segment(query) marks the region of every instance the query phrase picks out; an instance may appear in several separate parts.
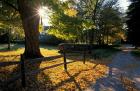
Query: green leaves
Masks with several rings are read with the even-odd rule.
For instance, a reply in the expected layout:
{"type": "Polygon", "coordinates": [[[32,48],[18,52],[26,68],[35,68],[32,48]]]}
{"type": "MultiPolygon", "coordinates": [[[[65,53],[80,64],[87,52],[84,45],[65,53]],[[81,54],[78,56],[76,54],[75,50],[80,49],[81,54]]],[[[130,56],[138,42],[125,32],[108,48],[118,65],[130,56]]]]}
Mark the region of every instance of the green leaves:
{"type": "Polygon", "coordinates": [[[51,23],[53,27],[47,32],[50,34],[52,34],[59,38],[67,40],[72,40],[74,41],[82,30],[82,19],[77,16],[77,12],[78,12],[75,8],[69,7],[69,4],[73,4],[70,2],[65,2],[61,3],[57,4],[59,3],[56,4],[60,7],[56,9],[54,9],[54,12],[52,16],[51,17],[51,23]]]}

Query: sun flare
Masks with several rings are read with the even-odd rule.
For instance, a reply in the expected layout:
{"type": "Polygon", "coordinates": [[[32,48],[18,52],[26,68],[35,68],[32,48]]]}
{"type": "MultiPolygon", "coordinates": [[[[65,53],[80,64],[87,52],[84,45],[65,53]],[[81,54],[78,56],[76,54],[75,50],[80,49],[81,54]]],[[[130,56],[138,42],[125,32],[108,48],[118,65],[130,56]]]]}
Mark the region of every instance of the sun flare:
{"type": "Polygon", "coordinates": [[[38,11],[39,16],[41,16],[41,17],[45,15],[45,10],[43,8],[39,8],[38,11]]]}
{"type": "Polygon", "coordinates": [[[37,9],[37,15],[41,17],[40,18],[44,26],[49,26],[50,25],[49,20],[50,22],[50,16],[52,13],[51,9],[48,9],[48,7],[42,6],[41,7],[37,9]]]}

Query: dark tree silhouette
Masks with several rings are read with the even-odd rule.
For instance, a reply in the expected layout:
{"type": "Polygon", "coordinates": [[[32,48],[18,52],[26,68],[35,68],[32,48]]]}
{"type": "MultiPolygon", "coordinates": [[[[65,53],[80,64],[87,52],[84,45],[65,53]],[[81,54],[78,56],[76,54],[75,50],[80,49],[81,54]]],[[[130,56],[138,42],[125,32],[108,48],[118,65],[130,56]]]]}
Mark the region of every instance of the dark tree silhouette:
{"type": "Polygon", "coordinates": [[[128,27],[128,39],[130,42],[131,43],[136,47],[140,45],[140,39],[139,41],[140,31],[140,22],[139,24],[140,18],[140,11],[139,13],[140,9],[140,0],[131,0],[131,3],[128,9],[127,17],[128,17],[127,23],[128,27]]]}

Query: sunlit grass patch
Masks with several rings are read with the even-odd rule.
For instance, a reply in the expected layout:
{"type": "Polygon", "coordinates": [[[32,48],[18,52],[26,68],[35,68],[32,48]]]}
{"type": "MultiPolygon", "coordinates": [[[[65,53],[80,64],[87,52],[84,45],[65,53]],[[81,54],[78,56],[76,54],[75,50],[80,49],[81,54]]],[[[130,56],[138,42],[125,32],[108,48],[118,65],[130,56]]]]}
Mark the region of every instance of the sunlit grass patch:
{"type": "MultiPolygon", "coordinates": [[[[20,48],[16,50],[6,51],[2,51],[0,52],[0,56],[3,56],[10,55],[8,56],[13,55],[19,55],[24,53],[24,48],[20,48]]],[[[41,49],[41,53],[45,56],[58,55],[58,53],[59,55],[58,50],[54,49],[51,50],[43,48],[39,48],[41,49]]]]}
{"type": "Polygon", "coordinates": [[[105,49],[101,48],[102,49],[97,49],[93,50],[93,54],[95,54],[104,59],[108,59],[109,57],[109,59],[116,53],[120,51],[119,49],[113,48],[109,48],[105,49]]]}
{"type": "Polygon", "coordinates": [[[24,48],[20,48],[16,50],[10,50],[12,51],[8,50],[10,51],[6,50],[8,51],[2,51],[0,52],[0,56],[5,56],[10,55],[8,56],[13,55],[19,55],[23,53],[24,52],[24,48]]]}
{"type": "Polygon", "coordinates": [[[48,56],[52,56],[59,55],[58,50],[56,49],[51,49],[51,50],[43,48],[40,48],[41,50],[42,55],[46,57],[48,56]]]}
{"type": "MultiPolygon", "coordinates": [[[[20,56],[17,56],[24,53],[24,48],[20,48],[16,50],[6,51],[1,51],[0,54],[0,62],[14,61],[20,61],[20,56]],[[8,57],[5,57],[6,56],[8,57]]],[[[50,50],[42,48],[40,48],[41,50],[42,55],[46,57],[51,56],[59,55],[58,50],[54,49],[50,50]]]]}

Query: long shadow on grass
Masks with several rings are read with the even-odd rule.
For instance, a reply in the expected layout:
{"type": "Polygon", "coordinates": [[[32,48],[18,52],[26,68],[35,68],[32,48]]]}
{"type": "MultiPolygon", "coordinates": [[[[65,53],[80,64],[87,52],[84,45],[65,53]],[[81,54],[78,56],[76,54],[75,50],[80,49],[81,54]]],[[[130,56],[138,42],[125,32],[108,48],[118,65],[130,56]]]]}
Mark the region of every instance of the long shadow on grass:
{"type": "MultiPolygon", "coordinates": [[[[77,82],[76,81],[75,77],[77,77],[81,72],[90,70],[91,69],[83,70],[81,71],[73,75],[72,75],[68,72],[66,72],[67,74],[70,78],[63,81],[62,81],[54,86],[53,86],[51,81],[48,75],[44,74],[42,71],[46,69],[53,68],[64,64],[62,63],[58,64],[50,66],[51,67],[45,67],[41,69],[40,70],[40,66],[39,68],[41,62],[43,61],[47,60],[48,56],[47,58],[43,58],[43,60],[41,61],[41,58],[40,61],[32,62],[30,62],[30,58],[28,61],[27,59],[25,63],[26,65],[26,72],[27,70],[26,77],[26,86],[25,91],[49,91],[58,90],[56,89],[64,85],[65,83],[74,82],[74,83],[76,87],[79,91],[82,91],[82,88],[81,88],[79,83],[77,82]]],[[[10,85],[5,87],[4,91],[8,91],[12,89],[14,91],[21,91],[22,86],[21,85],[21,81],[20,79],[14,82],[10,85]]],[[[20,65],[17,65],[13,71],[10,76],[12,79],[14,73],[14,75],[20,74],[20,65]]],[[[58,56],[54,56],[54,60],[55,59],[60,57],[60,55],[58,56]]],[[[96,65],[92,68],[94,70],[98,64],[96,65]]],[[[49,58],[53,60],[53,57],[51,57],[49,58]]],[[[34,59],[33,61],[35,61],[34,59]]],[[[88,81],[87,82],[88,84],[88,81]]]]}
{"type": "MultiPolygon", "coordinates": [[[[78,71],[80,72],[73,74],[75,75],[71,75],[67,70],[66,72],[69,77],[69,78],[63,81],[62,81],[54,86],[54,88],[53,86],[54,90],[56,90],[60,87],[67,83],[74,82],[74,83],[76,87],[77,90],[78,88],[78,91],[83,91],[80,85],[76,80],[75,78],[81,73],[84,71],[92,70],[90,69],[85,69],[87,70],[78,71]]],[[[92,69],[93,71],[97,66],[99,64],[95,65],[92,69]]],[[[91,84],[87,81],[85,82],[88,83],[89,86],[91,84]]],[[[66,89],[68,90],[67,87],[66,89]]]]}
{"type": "Polygon", "coordinates": [[[68,71],[66,71],[67,75],[71,78],[65,79],[67,80],[62,81],[53,87],[55,90],[64,85],[65,83],[74,82],[75,86],[77,87],[79,91],[83,91],[82,90],[79,84],[76,82],[75,77],[79,75],[81,72],[79,72],[75,74],[74,74],[72,77],[68,71]]]}
{"type": "Polygon", "coordinates": [[[107,90],[120,91],[127,91],[125,89],[119,80],[119,78],[113,77],[111,76],[113,75],[112,72],[112,68],[108,69],[110,70],[109,73],[110,74],[106,77],[102,77],[104,78],[97,79],[95,84],[91,86],[91,89],[94,91],[99,91],[105,90],[109,91],[107,90]]]}
{"type": "Polygon", "coordinates": [[[76,82],[75,77],[76,77],[82,72],[79,72],[75,74],[74,74],[72,77],[68,71],[66,71],[67,75],[71,78],[65,79],[67,80],[62,81],[54,86],[54,88],[53,86],[54,90],[56,90],[60,87],[67,83],[74,82],[75,86],[77,87],[79,91],[83,91],[82,90],[79,84],[76,82]]]}

